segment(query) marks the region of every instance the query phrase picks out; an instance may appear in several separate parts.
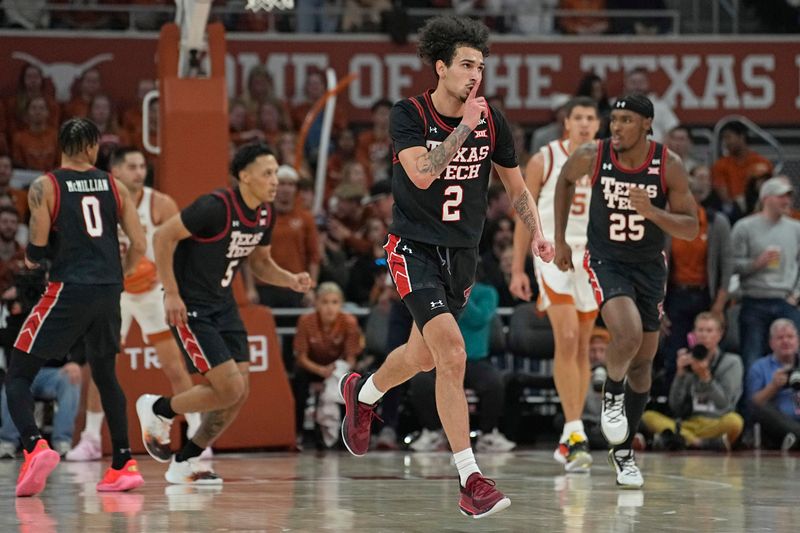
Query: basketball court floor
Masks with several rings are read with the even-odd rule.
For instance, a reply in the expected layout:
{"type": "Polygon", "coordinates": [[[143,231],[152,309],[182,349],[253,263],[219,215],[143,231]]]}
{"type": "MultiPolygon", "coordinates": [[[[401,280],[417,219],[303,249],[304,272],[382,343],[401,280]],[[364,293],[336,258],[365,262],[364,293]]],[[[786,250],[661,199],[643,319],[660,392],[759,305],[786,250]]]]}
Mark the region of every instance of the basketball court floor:
{"type": "Polygon", "coordinates": [[[359,459],[342,452],[290,454],[283,453],[218,455],[213,466],[226,481],[222,487],[204,489],[166,484],[163,478],[164,466],[143,455],[138,458],[147,485],[132,493],[98,494],[93,487],[106,463],[60,463],[40,497],[14,498],[14,485],[20,461],[0,461],[0,531],[41,533],[83,531],[123,532],[282,531],[331,531],[356,532],[389,531],[438,532],[660,532],[800,532],[800,456],[765,453],[722,455],[639,454],[646,485],[643,490],[619,490],[602,453],[594,453],[595,467],[591,475],[564,475],[546,450],[477,456],[485,474],[496,479],[513,503],[505,512],[478,521],[464,517],[457,510],[458,488],[450,454],[374,453],[359,459]]]}

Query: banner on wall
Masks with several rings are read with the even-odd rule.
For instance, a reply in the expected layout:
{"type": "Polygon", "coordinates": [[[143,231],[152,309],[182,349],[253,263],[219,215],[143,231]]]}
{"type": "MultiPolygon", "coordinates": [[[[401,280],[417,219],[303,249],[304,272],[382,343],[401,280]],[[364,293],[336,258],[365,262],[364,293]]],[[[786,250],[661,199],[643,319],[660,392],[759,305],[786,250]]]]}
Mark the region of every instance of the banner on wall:
{"type": "MultiPolygon", "coordinates": [[[[743,114],[759,123],[773,125],[794,123],[800,106],[800,39],[701,40],[664,38],[658,41],[503,41],[494,43],[486,64],[482,93],[487,96],[502,95],[507,113],[520,123],[539,123],[551,120],[550,99],[554,93],[573,93],[584,73],[595,72],[607,80],[608,92],[613,97],[621,92],[624,72],[640,66],[651,71],[651,89],[669,103],[682,121],[693,124],[712,124],[727,114],[743,114]]],[[[291,102],[301,101],[306,74],[313,69],[333,67],[341,78],[352,71],[360,74],[339,99],[353,121],[369,121],[369,107],[380,98],[395,100],[421,92],[434,85],[434,72],[417,57],[413,45],[398,46],[384,40],[356,39],[324,39],[304,40],[280,39],[258,40],[231,36],[227,44],[226,72],[229,95],[240,95],[246,87],[247,75],[254,66],[264,65],[273,76],[276,93],[291,102]]],[[[103,78],[103,90],[121,104],[134,104],[138,80],[155,76],[156,37],[113,36],[47,37],[0,34],[0,49],[10,52],[0,55],[1,94],[12,95],[22,65],[26,62],[36,63],[53,82],[58,98],[65,101],[74,82],[89,68],[98,68],[103,78]]]]}

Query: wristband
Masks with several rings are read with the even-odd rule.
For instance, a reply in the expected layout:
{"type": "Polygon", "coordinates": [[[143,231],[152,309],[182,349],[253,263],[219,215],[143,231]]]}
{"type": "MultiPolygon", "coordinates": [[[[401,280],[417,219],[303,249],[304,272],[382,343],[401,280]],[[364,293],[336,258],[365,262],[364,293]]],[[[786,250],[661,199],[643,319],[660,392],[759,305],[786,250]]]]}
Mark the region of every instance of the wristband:
{"type": "Polygon", "coordinates": [[[29,242],[26,248],[26,255],[30,261],[38,264],[42,262],[47,256],[47,246],[38,246],[33,244],[29,242]]]}

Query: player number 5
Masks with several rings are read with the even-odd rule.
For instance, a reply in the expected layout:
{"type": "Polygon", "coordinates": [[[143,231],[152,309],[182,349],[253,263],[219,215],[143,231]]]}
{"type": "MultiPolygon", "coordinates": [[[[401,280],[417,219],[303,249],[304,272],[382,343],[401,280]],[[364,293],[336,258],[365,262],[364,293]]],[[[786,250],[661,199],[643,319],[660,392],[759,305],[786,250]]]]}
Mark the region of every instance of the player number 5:
{"type": "Polygon", "coordinates": [[[460,209],[457,208],[463,202],[463,188],[459,185],[451,185],[445,189],[444,194],[445,197],[452,197],[444,202],[442,209],[442,220],[447,222],[460,220],[460,209]]]}
{"type": "Polygon", "coordinates": [[[228,287],[231,283],[233,279],[235,272],[235,267],[239,264],[240,260],[237,259],[228,263],[228,266],[224,277],[221,281],[221,287],[228,287]]]}
{"type": "Polygon", "coordinates": [[[644,217],[637,214],[631,214],[627,215],[620,213],[612,213],[609,217],[610,222],[609,231],[609,236],[611,240],[619,242],[630,241],[639,241],[643,239],[645,231],[644,222],[644,217]]]}

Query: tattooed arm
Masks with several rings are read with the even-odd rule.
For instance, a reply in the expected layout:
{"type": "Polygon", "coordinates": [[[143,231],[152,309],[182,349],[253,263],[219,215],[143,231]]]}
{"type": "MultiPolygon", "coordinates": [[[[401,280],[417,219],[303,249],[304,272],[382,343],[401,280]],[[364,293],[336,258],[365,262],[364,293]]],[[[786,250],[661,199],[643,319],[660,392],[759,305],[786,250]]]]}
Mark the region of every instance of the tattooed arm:
{"type": "Polygon", "coordinates": [[[532,240],[532,253],[548,263],[553,258],[553,248],[552,243],[546,240],[542,232],[538,209],[532,195],[526,186],[519,167],[508,168],[495,164],[494,167],[503,184],[521,223],[523,223],[530,233],[532,240]]]}
{"type": "MultiPolygon", "coordinates": [[[[42,175],[37,178],[31,185],[28,192],[28,202],[31,215],[29,225],[29,242],[34,245],[42,247],[47,245],[52,222],[51,218],[51,214],[54,203],[54,192],[53,185],[49,177],[42,175]]],[[[26,266],[29,268],[36,268],[38,264],[26,257],[26,266]]]]}

